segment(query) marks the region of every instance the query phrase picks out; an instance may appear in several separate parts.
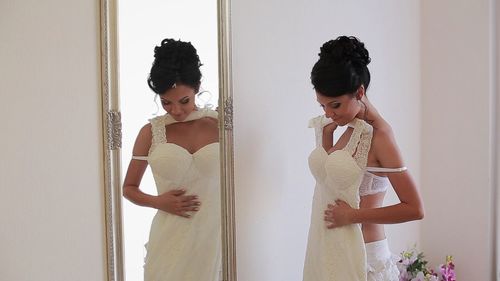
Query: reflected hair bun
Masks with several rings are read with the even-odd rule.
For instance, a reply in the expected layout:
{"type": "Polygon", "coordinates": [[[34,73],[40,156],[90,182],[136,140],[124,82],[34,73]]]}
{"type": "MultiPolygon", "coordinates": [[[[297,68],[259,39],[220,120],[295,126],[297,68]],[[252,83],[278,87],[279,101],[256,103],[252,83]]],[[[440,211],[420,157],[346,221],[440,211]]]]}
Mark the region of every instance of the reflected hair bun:
{"type": "Polygon", "coordinates": [[[201,82],[201,73],[200,68],[202,65],[196,50],[190,42],[184,42],[179,40],[169,39],[163,39],[161,45],[154,48],[154,61],[147,81],[150,88],[157,94],[164,94],[167,90],[171,88],[176,84],[183,84],[192,87],[197,93],[201,82]]]}

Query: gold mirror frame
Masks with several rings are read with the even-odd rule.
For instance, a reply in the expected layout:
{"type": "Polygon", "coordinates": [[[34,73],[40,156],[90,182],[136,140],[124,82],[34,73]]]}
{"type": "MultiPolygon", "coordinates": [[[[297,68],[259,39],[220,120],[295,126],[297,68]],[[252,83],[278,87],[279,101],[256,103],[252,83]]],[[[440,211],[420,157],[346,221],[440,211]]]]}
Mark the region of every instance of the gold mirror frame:
{"type": "MultiPolygon", "coordinates": [[[[122,222],[121,158],[121,116],[119,106],[118,67],[118,39],[117,0],[100,0],[100,33],[101,81],[104,165],[104,172],[106,259],[107,281],[125,281],[123,253],[122,222]]],[[[222,237],[222,281],[236,281],[234,205],[233,148],[233,123],[231,61],[230,0],[217,0],[218,10],[219,83],[219,114],[221,167],[222,237]]]]}

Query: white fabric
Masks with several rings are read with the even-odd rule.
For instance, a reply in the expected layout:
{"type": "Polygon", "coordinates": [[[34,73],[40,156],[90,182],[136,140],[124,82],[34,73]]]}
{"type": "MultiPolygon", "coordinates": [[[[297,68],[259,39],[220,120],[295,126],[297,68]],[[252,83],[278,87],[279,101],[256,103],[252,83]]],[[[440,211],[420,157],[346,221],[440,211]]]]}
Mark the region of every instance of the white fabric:
{"type": "Polygon", "coordinates": [[[389,173],[393,173],[402,172],[407,170],[407,167],[392,168],[374,167],[368,167],[365,169],[369,172],[374,172],[389,173]]]}
{"type": "Polygon", "coordinates": [[[367,257],[367,271],[368,269],[367,278],[368,281],[399,281],[399,271],[396,264],[399,258],[391,253],[388,244],[387,239],[382,240],[368,243],[365,244],[367,257]]]}
{"type": "Polygon", "coordinates": [[[146,156],[132,156],[132,159],[135,160],[147,161],[148,159],[148,157],[146,156]]]}
{"type": "Polygon", "coordinates": [[[361,183],[359,188],[359,192],[360,196],[370,195],[382,192],[385,192],[391,184],[390,183],[389,179],[386,177],[378,176],[371,173],[367,171],[365,171],[363,177],[363,179],[361,183]]]}
{"type": "MultiPolygon", "coordinates": [[[[144,266],[144,281],[195,281],[203,280],[212,281],[219,280],[219,272],[221,265],[220,186],[219,143],[208,144],[191,155],[184,147],[165,141],[165,126],[175,122],[168,114],[151,120],[153,134],[152,147],[149,152],[148,159],[159,194],[175,189],[182,188],[187,190],[187,194],[194,194],[198,196],[201,203],[199,211],[193,212],[191,218],[184,218],[161,211],[157,212],[153,219],[148,243],[146,245],[147,253],[144,266]]],[[[199,110],[191,114],[185,121],[193,120],[204,117],[217,117],[217,112],[209,110],[199,110]]]]}
{"type": "Polygon", "coordinates": [[[324,219],[324,212],[329,204],[340,198],[354,208],[359,208],[359,189],[365,170],[368,153],[371,144],[372,128],[368,123],[356,118],[350,125],[354,128],[348,143],[345,148],[327,154],[321,143],[323,127],[328,123],[324,116],[320,116],[310,121],[309,125],[315,129],[317,146],[309,156],[309,167],[316,180],[316,185],[314,193],[311,218],[304,270],[303,281],[365,281],[367,277],[366,256],[364,243],[360,225],[353,224],[328,230],[324,219]]]}
{"type": "MultiPolygon", "coordinates": [[[[387,191],[390,185],[390,183],[387,177],[380,176],[372,174],[377,172],[386,173],[393,173],[406,171],[408,169],[406,167],[394,168],[372,167],[366,167],[362,182],[359,188],[359,192],[360,196],[371,195],[378,193],[387,191]]],[[[327,118],[325,115],[321,115],[315,118],[314,118],[309,121],[309,127],[317,129],[315,134],[317,146],[322,146],[322,137],[323,127],[333,122],[331,118],[327,118]]],[[[353,127],[354,122],[348,125],[349,127],[353,127]]],[[[365,153],[367,157],[367,152],[365,153]]]]}

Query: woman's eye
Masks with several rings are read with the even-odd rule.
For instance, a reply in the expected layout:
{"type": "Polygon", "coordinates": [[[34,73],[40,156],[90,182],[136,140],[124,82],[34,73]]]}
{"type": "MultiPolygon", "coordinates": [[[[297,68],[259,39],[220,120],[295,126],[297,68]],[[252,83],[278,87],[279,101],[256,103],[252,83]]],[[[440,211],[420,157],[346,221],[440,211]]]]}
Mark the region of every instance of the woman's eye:
{"type": "Polygon", "coordinates": [[[333,103],[335,104],[331,104],[330,106],[335,109],[339,108],[341,104],[339,103],[333,103]]]}
{"type": "Polygon", "coordinates": [[[187,100],[183,100],[182,99],[181,104],[185,104],[189,103],[189,99],[185,99],[187,100]]]}
{"type": "Polygon", "coordinates": [[[171,104],[168,102],[162,101],[161,104],[166,106],[167,105],[171,104]]]}

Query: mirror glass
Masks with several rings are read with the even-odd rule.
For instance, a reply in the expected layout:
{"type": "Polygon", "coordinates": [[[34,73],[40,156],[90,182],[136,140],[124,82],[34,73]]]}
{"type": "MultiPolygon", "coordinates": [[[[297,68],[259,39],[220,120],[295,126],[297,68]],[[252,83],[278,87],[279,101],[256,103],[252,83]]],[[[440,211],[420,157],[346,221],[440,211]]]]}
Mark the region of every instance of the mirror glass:
{"type": "MultiPolygon", "coordinates": [[[[133,145],[140,130],[151,118],[165,114],[160,98],[148,87],[147,80],[154,58],[154,48],[161,45],[161,41],[166,38],[190,42],[196,49],[202,65],[200,69],[202,74],[200,94],[196,95],[196,104],[198,108],[209,107],[215,110],[219,96],[218,59],[217,4],[217,0],[205,1],[159,1],[150,0],[146,1],[118,1],[118,19],[119,79],[120,107],[122,114],[122,175],[124,179],[132,156],[133,145]]],[[[123,198],[123,228],[124,272],[127,280],[143,280],[145,259],[147,252],[145,246],[149,239],[153,219],[158,209],[139,206],[123,198]]],[[[159,194],[149,165],[140,184],[140,190],[147,194],[154,195],[159,194]]],[[[173,243],[168,237],[175,237],[177,233],[164,233],[166,243],[173,243]]],[[[186,266],[188,270],[197,270],[191,266],[178,264],[175,267],[186,266]]],[[[197,256],[201,253],[191,253],[197,256]]],[[[215,217],[221,217],[218,213],[215,217]]],[[[190,188],[185,186],[180,188],[190,188]]]]}

